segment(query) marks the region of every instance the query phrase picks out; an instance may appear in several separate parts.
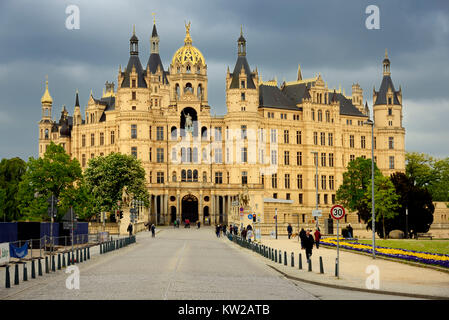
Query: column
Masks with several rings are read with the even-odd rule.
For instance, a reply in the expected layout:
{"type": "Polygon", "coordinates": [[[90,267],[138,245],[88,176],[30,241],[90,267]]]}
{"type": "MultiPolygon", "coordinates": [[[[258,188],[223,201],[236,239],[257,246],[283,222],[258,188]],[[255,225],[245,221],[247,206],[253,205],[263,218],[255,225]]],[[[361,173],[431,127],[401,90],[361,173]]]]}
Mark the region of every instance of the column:
{"type": "Polygon", "coordinates": [[[231,212],[231,197],[229,194],[227,197],[228,202],[227,200],[226,220],[226,225],[231,220],[230,216],[231,212]]]}
{"type": "Polygon", "coordinates": [[[169,197],[167,193],[164,196],[164,207],[165,215],[164,219],[166,224],[168,224],[170,220],[168,216],[169,215],[168,210],[168,203],[169,197]]]}
{"type": "Polygon", "coordinates": [[[202,190],[200,190],[200,194],[199,197],[200,197],[199,201],[198,216],[198,220],[202,223],[204,222],[203,211],[203,194],[202,190]]]}
{"type": "Polygon", "coordinates": [[[181,222],[181,213],[180,198],[179,190],[177,190],[177,220],[178,218],[181,222]]]}
{"type": "Polygon", "coordinates": [[[216,223],[215,218],[215,195],[212,194],[211,197],[211,202],[212,200],[210,214],[211,221],[211,225],[213,223],[216,223]]]}

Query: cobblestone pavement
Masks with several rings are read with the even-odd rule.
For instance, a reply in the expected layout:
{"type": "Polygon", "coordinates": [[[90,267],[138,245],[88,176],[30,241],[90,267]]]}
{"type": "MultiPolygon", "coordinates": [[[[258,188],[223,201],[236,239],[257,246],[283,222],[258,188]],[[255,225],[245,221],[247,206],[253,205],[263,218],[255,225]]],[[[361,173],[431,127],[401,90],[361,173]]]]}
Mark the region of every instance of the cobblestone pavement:
{"type": "Polygon", "coordinates": [[[297,300],[334,299],[340,297],[347,299],[395,299],[399,298],[326,288],[289,280],[265,264],[263,258],[249,254],[246,249],[240,248],[225,238],[216,238],[212,228],[184,229],[163,228],[154,239],[149,232],[143,232],[137,235],[137,243],[121,249],[101,255],[96,255],[89,261],[78,265],[80,272],[80,289],[66,289],[66,280],[69,275],[61,271],[34,279],[8,289],[0,287],[0,298],[7,299],[125,299],[215,299],[221,300],[245,299],[293,299],[297,300]]]}

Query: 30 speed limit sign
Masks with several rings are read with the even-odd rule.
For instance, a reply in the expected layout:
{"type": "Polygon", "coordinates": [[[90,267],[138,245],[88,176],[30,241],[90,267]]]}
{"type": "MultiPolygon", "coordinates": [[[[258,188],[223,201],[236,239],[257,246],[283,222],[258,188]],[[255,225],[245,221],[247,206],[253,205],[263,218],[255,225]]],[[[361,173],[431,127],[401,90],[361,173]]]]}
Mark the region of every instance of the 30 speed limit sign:
{"type": "Polygon", "coordinates": [[[331,209],[330,213],[333,219],[339,220],[343,218],[345,214],[345,209],[340,205],[334,205],[331,209]]]}

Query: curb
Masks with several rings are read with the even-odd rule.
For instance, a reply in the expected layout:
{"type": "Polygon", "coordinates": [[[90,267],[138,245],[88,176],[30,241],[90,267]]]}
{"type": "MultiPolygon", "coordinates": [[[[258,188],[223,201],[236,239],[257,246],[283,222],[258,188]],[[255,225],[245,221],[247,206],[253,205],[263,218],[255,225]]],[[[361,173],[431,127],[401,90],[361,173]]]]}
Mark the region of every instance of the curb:
{"type": "Polygon", "coordinates": [[[339,285],[337,285],[309,280],[292,276],[289,275],[273,266],[266,264],[269,267],[273,269],[281,274],[285,277],[289,279],[307,283],[310,284],[345,290],[358,291],[378,294],[399,296],[425,299],[436,300],[449,300],[449,297],[444,297],[438,296],[417,294],[396,292],[392,291],[374,290],[354,287],[339,285]]]}

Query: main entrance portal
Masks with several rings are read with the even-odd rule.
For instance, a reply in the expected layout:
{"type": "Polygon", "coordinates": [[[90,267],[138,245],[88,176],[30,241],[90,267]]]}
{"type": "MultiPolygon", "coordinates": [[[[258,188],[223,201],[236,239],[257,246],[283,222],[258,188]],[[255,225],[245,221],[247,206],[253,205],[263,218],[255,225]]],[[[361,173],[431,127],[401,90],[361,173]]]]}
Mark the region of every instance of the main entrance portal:
{"type": "Polygon", "coordinates": [[[191,223],[195,223],[198,219],[198,199],[194,196],[190,194],[185,196],[184,196],[182,200],[182,220],[185,221],[185,219],[189,219],[191,223]]]}

